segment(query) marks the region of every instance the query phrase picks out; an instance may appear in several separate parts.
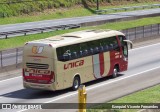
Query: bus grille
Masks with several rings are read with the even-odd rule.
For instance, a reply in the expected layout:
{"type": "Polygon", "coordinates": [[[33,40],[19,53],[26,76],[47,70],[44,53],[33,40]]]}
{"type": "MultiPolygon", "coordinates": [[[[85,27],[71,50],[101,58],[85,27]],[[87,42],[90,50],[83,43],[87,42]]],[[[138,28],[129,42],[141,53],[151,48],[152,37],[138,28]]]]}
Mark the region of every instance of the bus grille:
{"type": "Polygon", "coordinates": [[[41,69],[48,69],[49,67],[49,65],[48,64],[44,64],[34,63],[26,63],[26,65],[28,68],[41,69]]]}

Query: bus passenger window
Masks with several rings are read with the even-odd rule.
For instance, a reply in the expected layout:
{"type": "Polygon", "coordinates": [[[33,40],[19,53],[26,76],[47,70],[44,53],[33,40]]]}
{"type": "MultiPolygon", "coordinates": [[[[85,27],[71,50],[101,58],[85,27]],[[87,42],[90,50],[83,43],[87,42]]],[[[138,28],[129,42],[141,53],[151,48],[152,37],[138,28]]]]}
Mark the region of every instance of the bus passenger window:
{"type": "Polygon", "coordinates": [[[83,55],[82,51],[79,51],[79,57],[83,57],[83,55]]]}
{"type": "Polygon", "coordinates": [[[103,52],[104,50],[103,46],[100,46],[99,49],[100,52],[103,52]]]}
{"type": "Polygon", "coordinates": [[[71,54],[71,58],[74,59],[78,58],[77,57],[77,52],[72,52],[71,54]]]}
{"type": "Polygon", "coordinates": [[[89,48],[89,55],[92,55],[93,53],[93,48],[89,48]]]}
{"type": "Polygon", "coordinates": [[[103,47],[105,52],[109,50],[108,45],[104,45],[103,47]]]}

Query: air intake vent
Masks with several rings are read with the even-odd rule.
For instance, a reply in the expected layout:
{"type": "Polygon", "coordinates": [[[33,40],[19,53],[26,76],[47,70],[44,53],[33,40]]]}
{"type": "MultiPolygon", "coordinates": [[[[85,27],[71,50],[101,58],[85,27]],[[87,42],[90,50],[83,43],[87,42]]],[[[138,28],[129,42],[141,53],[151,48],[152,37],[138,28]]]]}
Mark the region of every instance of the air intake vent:
{"type": "Polygon", "coordinates": [[[49,67],[49,65],[48,64],[44,64],[34,63],[26,63],[26,65],[28,68],[41,69],[48,69],[49,67]]]}

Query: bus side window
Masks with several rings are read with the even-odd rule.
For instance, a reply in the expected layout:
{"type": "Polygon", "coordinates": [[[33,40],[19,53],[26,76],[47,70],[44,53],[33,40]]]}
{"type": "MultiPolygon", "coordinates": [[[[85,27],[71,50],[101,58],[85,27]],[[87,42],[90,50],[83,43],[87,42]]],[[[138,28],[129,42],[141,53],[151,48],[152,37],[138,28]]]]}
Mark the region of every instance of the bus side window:
{"type": "Polygon", "coordinates": [[[103,48],[104,48],[104,52],[108,51],[109,50],[108,45],[104,45],[103,48]]]}
{"type": "Polygon", "coordinates": [[[71,48],[70,50],[71,46],[64,46],[63,50],[64,48],[63,58],[64,56],[64,61],[67,61],[71,59],[71,48]]]}
{"type": "Polygon", "coordinates": [[[89,55],[93,55],[94,53],[94,46],[93,41],[91,41],[87,43],[88,48],[89,46],[88,51],[89,55]]]}
{"type": "Polygon", "coordinates": [[[78,57],[78,52],[80,51],[79,44],[73,44],[75,45],[70,45],[71,57],[71,61],[73,59],[77,59],[78,57]]]}
{"type": "Polygon", "coordinates": [[[79,56],[77,56],[77,52],[72,52],[71,54],[71,58],[74,59],[75,59],[79,56]]]}
{"type": "Polygon", "coordinates": [[[83,42],[85,43],[81,43],[80,46],[80,53],[81,57],[83,57],[88,56],[88,52],[87,48],[88,50],[87,42],[83,42]]]}
{"type": "Polygon", "coordinates": [[[66,51],[67,50],[63,47],[59,47],[61,48],[57,48],[56,52],[57,50],[57,57],[59,61],[65,61],[67,57],[67,53],[68,52],[70,51],[66,51]],[[66,55],[64,55],[65,53],[66,55]]]}
{"type": "Polygon", "coordinates": [[[116,50],[117,51],[118,50],[119,51],[120,50],[118,46],[118,43],[116,37],[107,37],[109,38],[102,39],[101,42],[100,42],[103,47],[105,52],[107,51],[116,50]]]}
{"type": "Polygon", "coordinates": [[[91,47],[89,47],[89,52],[88,50],[89,54],[89,55],[93,55],[93,48],[91,47]]]}
{"type": "Polygon", "coordinates": [[[90,46],[93,50],[93,54],[96,54],[100,52],[100,40],[95,40],[90,42],[90,46]]]}
{"type": "Polygon", "coordinates": [[[57,48],[56,52],[57,50],[57,57],[59,61],[67,61],[71,59],[71,55],[70,46],[62,46],[64,47],[57,48]]]}
{"type": "Polygon", "coordinates": [[[107,38],[106,38],[99,40],[100,44],[100,52],[107,52],[108,51],[108,47],[107,38]]]}
{"type": "Polygon", "coordinates": [[[120,51],[120,50],[117,39],[115,38],[117,37],[111,37],[109,38],[110,42],[110,48],[111,46],[110,50],[120,51]]]}

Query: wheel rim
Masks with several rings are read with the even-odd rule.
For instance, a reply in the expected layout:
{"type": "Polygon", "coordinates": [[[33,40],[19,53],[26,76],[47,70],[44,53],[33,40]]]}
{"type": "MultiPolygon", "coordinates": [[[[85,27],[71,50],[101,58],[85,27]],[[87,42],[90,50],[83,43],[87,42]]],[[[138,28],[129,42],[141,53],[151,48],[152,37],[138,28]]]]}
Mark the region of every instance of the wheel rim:
{"type": "Polygon", "coordinates": [[[113,74],[115,78],[116,77],[118,73],[117,69],[115,67],[114,72],[113,74]]]}
{"type": "Polygon", "coordinates": [[[79,83],[77,79],[74,81],[74,88],[77,89],[79,85],[79,83]]]}
{"type": "Polygon", "coordinates": [[[114,74],[117,75],[117,69],[114,69],[114,74]]]}

